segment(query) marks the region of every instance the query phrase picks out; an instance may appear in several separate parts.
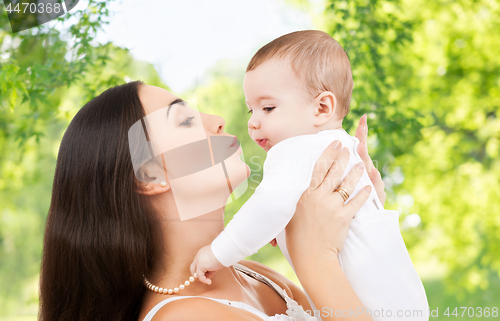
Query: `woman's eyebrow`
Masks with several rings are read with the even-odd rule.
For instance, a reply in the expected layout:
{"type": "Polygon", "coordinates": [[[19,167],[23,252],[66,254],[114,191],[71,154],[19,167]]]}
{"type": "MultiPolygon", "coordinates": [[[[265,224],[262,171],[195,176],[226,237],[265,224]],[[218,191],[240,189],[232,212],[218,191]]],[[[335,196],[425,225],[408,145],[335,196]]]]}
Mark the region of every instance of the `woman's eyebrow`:
{"type": "Polygon", "coordinates": [[[176,99],[169,104],[167,111],[167,120],[169,115],[170,110],[175,104],[180,103],[184,103],[184,100],[180,98],[178,98],[176,99]]]}

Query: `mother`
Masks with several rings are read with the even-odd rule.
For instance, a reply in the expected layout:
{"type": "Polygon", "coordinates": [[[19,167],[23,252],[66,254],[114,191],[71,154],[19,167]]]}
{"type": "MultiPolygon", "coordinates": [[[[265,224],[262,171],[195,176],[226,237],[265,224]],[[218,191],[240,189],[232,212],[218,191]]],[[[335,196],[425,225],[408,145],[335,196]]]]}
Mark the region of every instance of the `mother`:
{"type": "MultiPolygon", "coordinates": [[[[224,207],[190,220],[180,221],[170,183],[160,178],[158,171],[150,170],[143,173],[148,179],[142,184],[135,176],[128,143],[128,130],[136,121],[174,102],[178,98],[164,89],[145,85],[140,82],[132,82],[106,90],[84,106],[73,119],[62,140],[57,161],[52,197],[46,226],[40,284],[40,319],[46,321],[59,320],[142,320],[154,306],[165,299],[165,295],[150,291],[144,285],[144,275],[152,283],[165,288],[184,283],[190,276],[189,266],[198,249],[210,243],[224,228],[224,207]]],[[[315,174],[323,182],[318,186],[312,186],[302,197],[294,217],[287,227],[290,243],[289,251],[299,278],[317,307],[326,306],[334,310],[362,306],[340,269],[337,256],[345,239],[350,221],[369,194],[364,190],[346,206],[342,206],[342,198],[333,191],[343,172],[342,166],[325,174],[330,166],[316,168],[315,174]],[[319,284],[334,284],[335,293],[329,293],[319,284]],[[329,266],[338,266],[335,270],[323,270],[322,262],[329,266]],[[339,235],[333,241],[330,235],[339,235]]],[[[261,320],[270,316],[286,313],[287,303],[275,290],[278,286],[307,311],[310,305],[302,290],[289,280],[273,270],[257,262],[244,260],[236,270],[234,266],[220,270],[213,276],[211,285],[195,282],[169,297],[196,296],[199,297],[173,301],[159,310],[152,320],[261,320]]],[[[224,120],[218,116],[201,113],[198,126],[203,126],[206,136],[228,136],[224,131],[224,120]]],[[[248,177],[248,167],[235,156],[228,164],[228,171],[240,182],[248,177]]],[[[203,198],[230,196],[218,184],[198,186],[196,193],[203,198]]],[[[321,159],[331,165],[334,159],[349,156],[331,148],[326,150],[321,159]]],[[[379,193],[385,198],[383,186],[377,171],[373,169],[372,176],[379,193]]],[[[361,174],[353,170],[345,181],[355,185],[361,174]]],[[[353,187],[346,183],[344,187],[350,192],[353,187]]],[[[323,316],[323,320],[329,320],[331,316],[323,316]]],[[[365,153],[366,162],[372,163],[365,153]]]]}

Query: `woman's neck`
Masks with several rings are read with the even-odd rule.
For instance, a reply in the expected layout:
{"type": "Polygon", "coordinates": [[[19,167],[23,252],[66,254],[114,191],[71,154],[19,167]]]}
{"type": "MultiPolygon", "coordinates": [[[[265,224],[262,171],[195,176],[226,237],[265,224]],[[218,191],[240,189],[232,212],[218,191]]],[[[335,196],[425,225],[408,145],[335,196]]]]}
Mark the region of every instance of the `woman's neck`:
{"type": "MultiPolygon", "coordinates": [[[[162,221],[163,246],[162,253],[157,253],[158,259],[150,274],[146,276],[149,281],[159,287],[173,288],[178,286],[188,280],[191,275],[190,270],[190,266],[196,254],[201,247],[208,245],[220,234],[224,228],[224,207],[192,219],[181,221],[177,213],[177,209],[167,205],[176,203],[171,200],[156,199],[157,204],[156,208],[160,216],[164,218],[162,221]]],[[[219,270],[213,277],[211,285],[205,285],[198,281],[191,285],[179,291],[178,295],[198,295],[206,292],[238,285],[238,281],[234,278],[235,273],[234,268],[230,267],[219,270]]],[[[170,196],[166,195],[163,197],[167,198],[170,196]]]]}

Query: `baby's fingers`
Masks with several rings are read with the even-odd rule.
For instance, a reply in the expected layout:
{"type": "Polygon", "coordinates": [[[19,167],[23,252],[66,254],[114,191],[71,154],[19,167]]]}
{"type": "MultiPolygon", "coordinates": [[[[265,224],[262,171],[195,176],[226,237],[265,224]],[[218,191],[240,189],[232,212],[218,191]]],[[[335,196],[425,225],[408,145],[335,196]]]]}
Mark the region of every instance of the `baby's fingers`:
{"type": "MultiPolygon", "coordinates": [[[[200,269],[195,262],[196,262],[196,260],[192,262],[190,266],[190,271],[191,275],[196,275],[198,280],[202,281],[201,280],[200,275],[203,275],[204,279],[205,277],[202,273],[200,269]]],[[[205,283],[207,282],[202,282],[205,283]]]]}
{"type": "Polygon", "coordinates": [[[206,271],[203,271],[198,267],[197,266],[196,273],[198,277],[198,280],[203,283],[211,286],[212,280],[206,277],[205,274],[206,271]]]}
{"type": "Polygon", "coordinates": [[[217,272],[218,271],[209,271],[205,273],[205,277],[208,279],[212,279],[213,277],[217,272]]]}

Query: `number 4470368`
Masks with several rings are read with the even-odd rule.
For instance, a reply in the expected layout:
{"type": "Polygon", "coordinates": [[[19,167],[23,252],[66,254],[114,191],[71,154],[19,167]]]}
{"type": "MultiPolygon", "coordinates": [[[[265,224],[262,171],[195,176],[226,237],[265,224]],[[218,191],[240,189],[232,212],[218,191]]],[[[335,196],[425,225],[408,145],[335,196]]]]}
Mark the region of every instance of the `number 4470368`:
{"type": "Polygon", "coordinates": [[[52,12],[57,13],[61,12],[62,8],[62,6],[60,3],[56,3],[52,5],[52,3],[42,4],[44,3],[40,3],[39,2],[38,7],[36,3],[17,3],[12,9],[12,5],[10,2],[6,8],[6,11],[9,13],[15,12],[18,13],[24,13],[28,10],[29,13],[50,13],[52,12]],[[21,9],[21,5],[25,6],[21,9]]]}
{"type": "Polygon", "coordinates": [[[458,317],[460,315],[460,316],[460,317],[464,317],[465,313],[467,312],[466,316],[471,317],[475,317],[473,316],[480,317],[498,317],[498,307],[494,307],[492,308],[488,307],[482,308],[484,307],[475,307],[477,308],[469,307],[455,307],[455,308],[450,315],[450,309],[448,306],[447,308],[443,314],[449,317],[452,316],[458,317]],[[459,313],[457,309],[461,309],[461,316],[459,313]]]}

